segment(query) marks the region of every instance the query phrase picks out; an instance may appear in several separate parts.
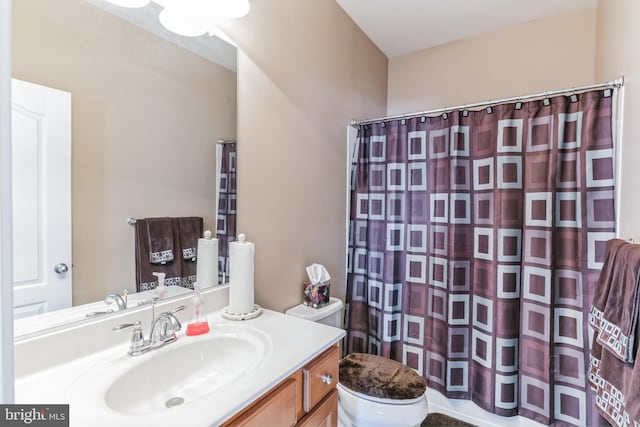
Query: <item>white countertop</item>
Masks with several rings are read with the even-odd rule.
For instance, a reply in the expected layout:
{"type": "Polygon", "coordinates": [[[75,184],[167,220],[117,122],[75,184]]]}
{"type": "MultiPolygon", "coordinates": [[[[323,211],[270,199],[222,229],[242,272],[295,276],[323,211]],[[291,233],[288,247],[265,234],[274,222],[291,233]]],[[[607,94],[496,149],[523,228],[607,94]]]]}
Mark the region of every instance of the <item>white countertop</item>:
{"type": "Polygon", "coordinates": [[[121,375],[137,363],[144,363],[144,358],[152,355],[156,352],[169,351],[174,346],[184,345],[207,339],[207,335],[189,337],[184,335],[185,326],[178,334],[178,341],[140,356],[133,357],[127,356],[128,344],[121,344],[16,378],[15,387],[16,403],[31,404],[70,404],[70,425],[77,427],[117,426],[121,427],[162,426],[208,427],[219,425],[342,338],[345,334],[343,330],[289,316],[265,309],[260,316],[251,320],[236,322],[222,318],[219,310],[207,315],[212,330],[231,328],[235,325],[255,328],[266,336],[269,345],[257,367],[246,372],[236,381],[220,390],[201,398],[170,409],[163,409],[147,414],[126,414],[112,410],[105,402],[103,397],[106,389],[113,379],[121,375]],[[96,370],[101,373],[98,380],[92,382],[90,387],[85,387],[87,372],[93,372],[94,378],[96,370]]]}

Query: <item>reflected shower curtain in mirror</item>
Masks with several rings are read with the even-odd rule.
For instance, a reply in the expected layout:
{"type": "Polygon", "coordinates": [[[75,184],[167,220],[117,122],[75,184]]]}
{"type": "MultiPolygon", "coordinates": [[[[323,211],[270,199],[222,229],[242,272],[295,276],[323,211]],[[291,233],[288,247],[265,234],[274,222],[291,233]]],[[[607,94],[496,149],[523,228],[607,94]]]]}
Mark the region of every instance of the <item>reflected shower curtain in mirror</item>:
{"type": "Polygon", "coordinates": [[[481,111],[454,111],[442,116],[381,122],[359,127],[356,159],[352,169],[347,306],[347,351],[379,354],[408,364],[427,379],[428,385],[450,398],[469,399],[488,411],[504,416],[521,415],[545,424],[591,426],[604,422],[594,410],[593,396],[585,377],[589,359],[588,312],[602,261],[605,242],[614,236],[614,177],[611,90],[581,93],[574,102],[564,95],[543,100],[496,105],[481,111]]]}
{"type": "Polygon", "coordinates": [[[218,255],[219,259],[218,269],[219,275],[219,284],[229,280],[228,271],[228,243],[236,239],[236,202],[237,198],[236,181],[237,158],[236,143],[218,143],[217,150],[217,155],[219,160],[218,191],[217,216],[216,236],[219,241],[218,255]]]}

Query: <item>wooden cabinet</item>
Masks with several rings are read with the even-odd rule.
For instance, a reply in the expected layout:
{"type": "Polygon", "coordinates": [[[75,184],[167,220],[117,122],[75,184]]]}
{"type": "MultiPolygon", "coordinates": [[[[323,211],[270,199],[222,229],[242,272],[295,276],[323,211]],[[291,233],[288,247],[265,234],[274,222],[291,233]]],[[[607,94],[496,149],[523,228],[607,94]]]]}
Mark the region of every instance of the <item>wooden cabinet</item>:
{"type": "Polygon", "coordinates": [[[338,363],[339,355],[338,347],[332,347],[308,364],[302,368],[304,389],[303,402],[303,408],[306,413],[313,409],[329,392],[335,388],[338,378],[339,367],[338,363]]]}
{"type": "Polygon", "coordinates": [[[292,378],[288,378],[273,390],[235,417],[231,423],[222,425],[243,427],[286,426],[294,426],[297,421],[296,405],[297,393],[296,381],[292,378]]]}
{"type": "Polygon", "coordinates": [[[297,425],[299,427],[333,427],[337,426],[338,412],[338,391],[334,388],[319,404],[316,408],[300,421],[297,425]]]}
{"type": "Polygon", "coordinates": [[[338,382],[338,371],[339,353],[338,346],[330,348],[290,376],[227,422],[223,423],[222,427],[254,427],[262,426],[285,427],[337,427],[338,397],[336,386],[338,382]]]}

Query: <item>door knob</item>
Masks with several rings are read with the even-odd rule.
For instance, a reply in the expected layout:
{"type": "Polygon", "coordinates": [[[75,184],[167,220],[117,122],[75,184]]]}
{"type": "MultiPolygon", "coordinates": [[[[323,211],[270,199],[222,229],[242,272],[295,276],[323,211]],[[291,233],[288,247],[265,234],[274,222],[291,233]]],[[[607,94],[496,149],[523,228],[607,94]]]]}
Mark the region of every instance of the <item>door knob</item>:
{"type": "Polygon", "coordinates": [[[54,269],[55,273],[59,274],[63,274],[67,272],[69,270],[68,266],[64,263],[60,263],[56,265],[55,265],[54,269]]]}

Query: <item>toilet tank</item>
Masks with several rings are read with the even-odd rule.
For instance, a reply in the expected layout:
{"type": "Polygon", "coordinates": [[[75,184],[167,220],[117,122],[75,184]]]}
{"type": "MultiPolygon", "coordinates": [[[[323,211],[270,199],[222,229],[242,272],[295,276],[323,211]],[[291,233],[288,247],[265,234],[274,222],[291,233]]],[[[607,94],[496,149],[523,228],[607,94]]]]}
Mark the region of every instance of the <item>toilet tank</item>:
{"type": "Polygon", "coordinates": [[[314,308],[300,304],[285,311],[285,314],[324,324],[342,329],[342,312],[343,304],[341,300],[337,298],[331,297],[329,302],[326,306],[319,308],[314,308]]]}

